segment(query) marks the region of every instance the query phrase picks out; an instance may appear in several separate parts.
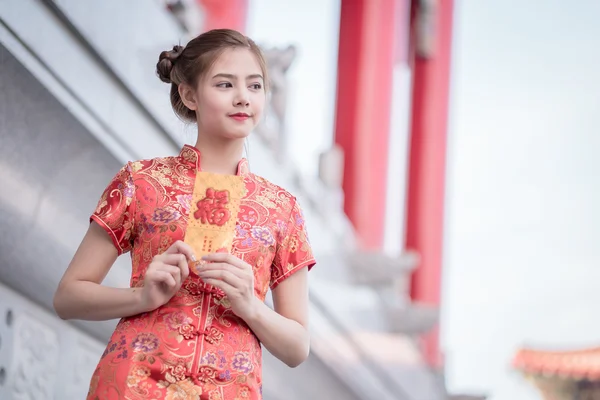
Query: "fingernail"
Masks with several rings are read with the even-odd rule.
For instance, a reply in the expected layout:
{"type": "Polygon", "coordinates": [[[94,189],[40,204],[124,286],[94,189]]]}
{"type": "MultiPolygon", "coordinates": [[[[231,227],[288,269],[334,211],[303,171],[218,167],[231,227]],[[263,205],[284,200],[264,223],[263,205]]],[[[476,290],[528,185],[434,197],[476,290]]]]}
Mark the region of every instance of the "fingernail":
{"type": "Polygon", "coordinates": [[[191,260],[195,262],[196,261],[197,261],[196,257],[193,253],[191,256],[191,260]]]}

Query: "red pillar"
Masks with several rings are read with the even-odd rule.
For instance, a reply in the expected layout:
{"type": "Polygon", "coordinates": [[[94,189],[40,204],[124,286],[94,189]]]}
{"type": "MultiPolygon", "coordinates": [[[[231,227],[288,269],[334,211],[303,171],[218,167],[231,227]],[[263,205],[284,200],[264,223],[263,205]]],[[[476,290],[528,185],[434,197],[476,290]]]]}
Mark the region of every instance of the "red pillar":
{"type": "Polygon", "coordinates": [[[205,16],[203,31],[207,31],[212,29],[227,28],[244,32],[246,27],[247,9],[247,0],[197,0],[204,10],[205,16]]]}
{"type": "MultiPolygon", "coordinates": [[[[413,300],[438,306],[440,302],[444,208],[444,192],[450,71],[453,0],[413,1],[415,9],[412,14],[413,30],[413,49],[414,53],[410,159],[407,213],[406,248],[418,251],[421,255],[421,264],[414,274],[411,288],[413,300]],[[424,24],[417,24],[423,3],[430,3],[434,5],[430,19],[420,19],[424,24]]],[[[436,330],[425,338],[425,354],[428,361],[433,367],[441,367],[442,359],[439,350],[438,332],[436,330]]]]}
{"type": "Polygon", "coordinates": [[[357,232],[359,244],[363,249],[372,250],[380,249],[383,243],[386,188],[387,150],[390,120],[390,109],[394,55],[395,0],[342,0],[341,5],[339,45],[335,141],[344,150],[344,168],[343,187],[345,195],[345,211],[357,232]]]}

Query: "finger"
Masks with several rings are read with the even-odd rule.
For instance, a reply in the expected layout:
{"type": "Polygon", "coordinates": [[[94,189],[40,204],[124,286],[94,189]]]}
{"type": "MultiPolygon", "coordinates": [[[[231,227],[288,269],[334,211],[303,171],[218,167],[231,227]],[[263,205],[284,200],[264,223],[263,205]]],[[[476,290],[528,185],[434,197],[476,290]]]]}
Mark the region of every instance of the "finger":
{"type": "Polygon", "coordinates": [[[177,285],[181,284],[182,278],[181,274],[183,274],[178,266],[176,266],[166,264],[162,264],[157,267],[156,270],[168,273],[174,278],[177,285]]]}
{"type": "Polygon", "coordinates": [[[174,278],[169,272],[160,270],[155,270],[151,278],[153,282],[158,283],[164,283],[169,289],[173,289],[177,287],[177,283],[174,278]]]}
{"type": "Polygon", "coordinates": [[[202,281],[206,282],[205,283],[220,289],[229,297],[234,293],[235,289],[234,287],[223,281],[218,279],[207,279],[202,281]]]}
{"type": "Polygon", "coordinates": [[[215,263],[227,263],[239,268],[244,269],[248,268],[248,264],[243,261],[237,257],[234,256],[228,253],[212,253],[202,257],[202,260],[215,263]]]}
{"type": "Polygon", "coordinates": [[[203,272],[208,271],[227,271],[231,273],[240,278],[243,278],[248,275],[248,272],[232,265],[225,263],[206,263],[201,266],[198,271],[198,275],[202,275],[203,272]]]}
{"type": "Polygon", "coordinates": [[[184,254],[179,253],[177,254],[165,254],[162,259],[161,262],[165,264],[174,266],[180,269],[181,273],[180,275],[182,281],[186,279],[189,275],[189,267],[188,263],[187,258],[184,254]]]}
{"type": "Polygon", "coordinates": [[[171,254],[175,254],[180,253],[185,255],[189,260],[193,261],[197,261],[197,259],[192,248],[186,243],[180,240],[174,242],[165,253],[171,254]]]}
{"type": "Polygon", "coordinates": [[[180,253],[175,253],[177,254],[165,254],[164,253],[160,260],[161,265],[162,263],[174,266],[179,266],[182,260],[187,264],[187,260],[186,256],[180,253]]]}
{"type": "Polygon", "coordinates": [[[218,280],[226,283],[234,288],[241,288],[243,280],[241,279],[229,271],[223,270],[211,270],[209,271],[202,271],[199,275],[204,281],[209,280],[218,280]]]}
{"type": "Polygon", "coordinates": [[[181,253],[180,258],[178,264],[177,264],[181,272],[181,281],[185,281],[189,275],[190,272],[189,267],[186,256],[182,254],[181,253]]]}
{"type": "Polygon", "coordinates": [[[188,259],[187,255],[184,254],[175,250],[172,250],[173,246],[166,251],[158,255],[154,256],[153,261],[158,262],[165,262],[172,265],[177,265],[181,257],[188,259]]]}

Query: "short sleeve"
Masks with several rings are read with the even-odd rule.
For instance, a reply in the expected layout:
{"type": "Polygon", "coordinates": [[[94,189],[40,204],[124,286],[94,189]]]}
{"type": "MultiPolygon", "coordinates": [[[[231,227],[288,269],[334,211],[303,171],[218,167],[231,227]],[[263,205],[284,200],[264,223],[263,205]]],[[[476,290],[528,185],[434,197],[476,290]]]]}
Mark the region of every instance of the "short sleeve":
{"type": "Polygon", "coordinates": [[[277,244],[276,252],[273,263],[271,267],[271,278],[270,287],[273,289],[287,278],[304,267],[312,268],[316,263],[308,238],[302,211],[294,199],[294,205],[286,226],[285,234],[281,236],[281,240],[277,244]]]}
{"type": "Polygon", "coordinates": [[[131,250],[133,238],[134,225],[135,187],[131,166],[127,164],[116,174],[102,194],[95,211],[90,218],[90,222],[95,221],[108,233],[112,240],[120,255],[131,250]]]}

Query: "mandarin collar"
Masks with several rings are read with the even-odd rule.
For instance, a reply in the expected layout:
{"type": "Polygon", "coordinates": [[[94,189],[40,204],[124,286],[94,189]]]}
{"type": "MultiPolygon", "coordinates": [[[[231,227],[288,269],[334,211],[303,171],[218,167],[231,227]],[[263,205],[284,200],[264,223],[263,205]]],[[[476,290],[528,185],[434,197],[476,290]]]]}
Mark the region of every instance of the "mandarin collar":
{"type": "MultiPolygon", "coordinates": [[[[195,147],[187,144],[185,144],[180,152],[179,157],[185,162],[194,165],[197,170],[202,170],[201,165],[201,152],[195,147]]],[[[249,168],[248,162],[246,158],[242,158],[239,162],[237,167],[237,171],[236,175],[241,176],[246,175],[250,173],[249,168]]]]}

